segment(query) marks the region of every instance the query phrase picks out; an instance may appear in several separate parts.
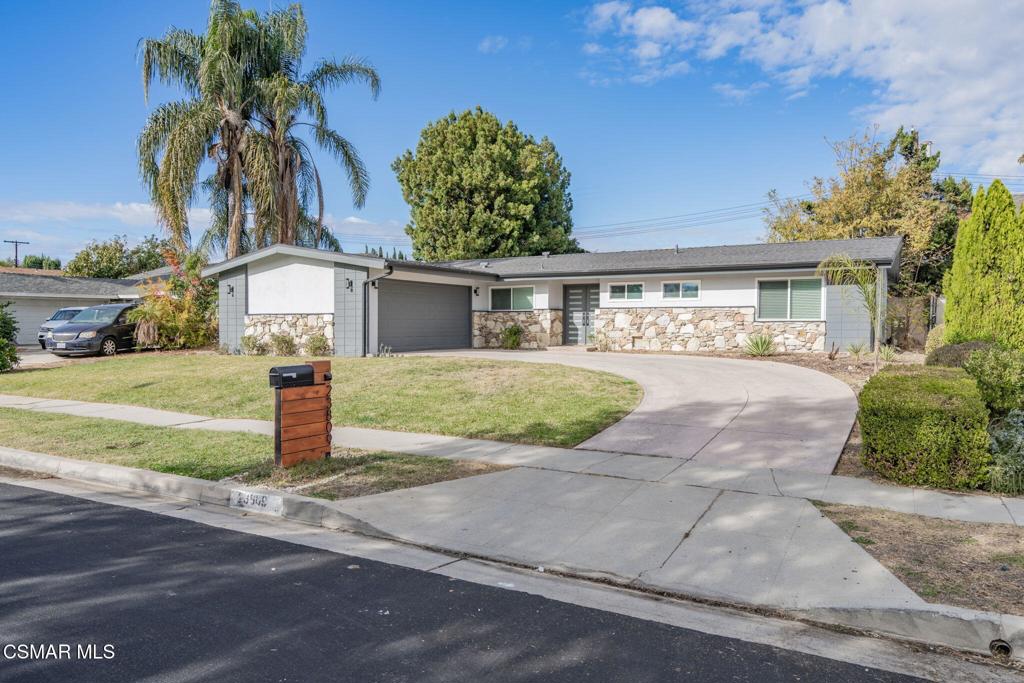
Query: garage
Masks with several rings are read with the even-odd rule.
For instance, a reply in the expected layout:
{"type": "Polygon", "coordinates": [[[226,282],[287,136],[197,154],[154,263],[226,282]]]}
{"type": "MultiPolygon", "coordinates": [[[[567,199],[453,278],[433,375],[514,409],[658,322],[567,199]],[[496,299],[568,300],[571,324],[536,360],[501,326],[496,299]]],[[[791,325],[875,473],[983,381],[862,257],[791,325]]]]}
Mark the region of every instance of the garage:
{"type": "Polygon", "coordinates": [[[138,297],[134,281],[71,277],[50,274],[50,270],[38,275],[24,269],[7,268],[0,271],[0,303],[8,302],[19,328],[16,340],[17,345],[36,345],[38,331],[41,324],[60,308],[76,306],[86,307],[118,300],[138,297]]]}
{"type": "Polygon", "coordinates": [[[398,352],[460,348],[471,347],[471,298],[470,287],[466,286],[391,279],[378,280],[378,343],[398,352]]]}

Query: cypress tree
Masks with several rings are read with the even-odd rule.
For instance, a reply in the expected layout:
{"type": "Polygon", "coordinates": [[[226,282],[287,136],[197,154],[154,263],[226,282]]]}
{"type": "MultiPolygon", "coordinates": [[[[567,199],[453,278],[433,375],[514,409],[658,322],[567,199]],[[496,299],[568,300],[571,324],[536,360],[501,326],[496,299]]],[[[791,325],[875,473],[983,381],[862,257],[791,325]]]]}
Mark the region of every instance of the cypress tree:
{"type": "Polygon", "coordinates": [[[995,180],[986,192],[980,188],[974,199],[970,216],[962,222],[958,231],[952,266],[949,272],[944,290],[947,297],[946,320],[946,341],[950,343],[981,339],[1024,350],[1024,223],[1016,208],[1012,195],[1000,181],[995,180]]]}

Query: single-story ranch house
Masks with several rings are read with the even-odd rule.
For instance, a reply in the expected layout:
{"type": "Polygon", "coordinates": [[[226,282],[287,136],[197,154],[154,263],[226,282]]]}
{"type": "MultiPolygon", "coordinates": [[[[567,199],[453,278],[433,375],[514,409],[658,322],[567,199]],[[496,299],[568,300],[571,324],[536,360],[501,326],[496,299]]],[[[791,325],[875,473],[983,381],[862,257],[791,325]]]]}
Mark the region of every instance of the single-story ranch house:
{"type": "Polygon", "coordinates": [[[39,327],[58,309],[76,306],[87,307],[114,301],[139,299],[141,292],[139,288],[145,274],[128,279],[109,279],[65,276],[59,271],[4,267],[0,269],[0,303],[11,303],[10,309],[19,327],[16,339],[18,345],[36,344],[39,327]]]}
{"type": "Polygon", "coordinates": [[[820,351],[871,341],[871,323],[854,288],[825,284],[814,270],[825,258],[838,253],[873,264],[880,272],[879,284],[897,277],[902,239],[895,237],[536,256],[427,263],[330,252],[279,244],[210,266],[203,273],[219,277],[220,345],[237,353],[246,334],[268,343],[272,334],[289,334],[302,348],[312,334],[324,334],[338,356],[375,355],[385,348],[398,352],[435,349],[499,347],[503,329],[517,323],[523,329],[523,348],[592,344],[611,350],[691,351],[740,349],[751,333],[770,333],[781,350],[820,351]]]}

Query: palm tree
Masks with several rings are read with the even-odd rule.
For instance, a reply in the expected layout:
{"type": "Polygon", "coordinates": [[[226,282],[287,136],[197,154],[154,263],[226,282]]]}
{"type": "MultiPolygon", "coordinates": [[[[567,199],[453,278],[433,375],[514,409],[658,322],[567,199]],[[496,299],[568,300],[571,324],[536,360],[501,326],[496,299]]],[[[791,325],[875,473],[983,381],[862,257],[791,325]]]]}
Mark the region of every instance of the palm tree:
{"type": "Polygon", "coordinates": [[[243,151],[250,128],[255,99],[254,85],[265,75],[260,17],[255,12],[243,10],[236,0],[213,0],[206,33],[201,35],[172,27],[162,38],[140,40],[144,93],[147,101],[152,80],[181,87],[188,94],[188,99],[159,106],[150,116],[138,140],[140,173],[148,186],[159,216],[178,248],[185,248],[189,236],[187,210],[194,197],[199,169],[205,159],[213,160],[216,168],[213,183],[218,189],[216,200],[224,202],[223,209],[230,218],[225,254],[230,258],[240,254],[245,223],[243,151]]]}
{"type": "Polygon", "coordinates": [[[245,155],[248,185],[259,233],[271,233],[275,242],[304,244],[319,247],[338,248],[335,237],[323,229],[324,203],[323,188],[310,143],[301,133],[308,132],[316,146],[330,153],[345,168],[350,184],[354,207],[364,206],[369,184],[367,171],[354,146],[328,124],[324,95],[333,88],[354,81],[366,82],[374,99],[379,95],[380,77],[372,66],[359,59],[325,60],[304,76],[301,71],[301,62],[306,46],[307,27],[298,6],[289,9],[268,14],[264,22],[267,65],[274,64],[273,72],[256,84],[258,94],[254,117],[260,127],[248,137],[245,155]],[[317,204],[314,219],[310,204],[315,200],[317,204]]]}

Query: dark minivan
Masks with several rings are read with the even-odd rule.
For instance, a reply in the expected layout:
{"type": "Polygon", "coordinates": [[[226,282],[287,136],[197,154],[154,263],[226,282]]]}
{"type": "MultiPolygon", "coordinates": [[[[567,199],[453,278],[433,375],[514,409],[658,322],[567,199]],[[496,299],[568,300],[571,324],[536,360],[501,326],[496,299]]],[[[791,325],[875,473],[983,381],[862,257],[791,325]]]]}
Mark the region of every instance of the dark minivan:
{"type": "Polygon", "coordinates": [[[119,303],[94,306],[83,310],[68,322],[46,335],[46,349],[58,356],[85,355],[95,354],[113,356],[120,350],[132,349],[135,345],[134,334],[136,323],[127,320],[129,310],[136,307],[136,303],[119,303]]]}

